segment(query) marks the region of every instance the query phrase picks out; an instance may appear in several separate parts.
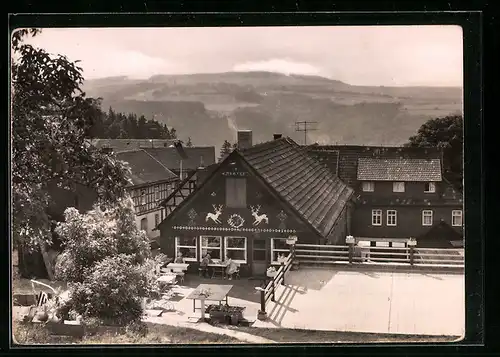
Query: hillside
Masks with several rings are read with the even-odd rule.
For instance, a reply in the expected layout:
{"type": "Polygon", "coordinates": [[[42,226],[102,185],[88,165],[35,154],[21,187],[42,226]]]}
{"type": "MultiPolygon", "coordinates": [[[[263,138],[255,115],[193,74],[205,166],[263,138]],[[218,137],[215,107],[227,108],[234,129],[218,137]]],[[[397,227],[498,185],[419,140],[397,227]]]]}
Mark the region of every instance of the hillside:
{"type": "Polygon", "coordinates": [[[158,75],[146,80],[138,80],[125,77],[114,77],[85,81],[84,89],[89,96],[102,97],[104,111],[110,106],[121,112],[131,112],[157,120],[175,128],[181,139],[191,137],[195,145],[215,145],[218,149],[225,139],[234,142],[237,129],[253,129],[255,142],[270,140],[273,133],[283,133],[303,143],[304,134],[295,132],[294,121],[318,121],[317,130],[308,133],[308,142],[363,144],[370,145],[398,145],[404,143],[429,118],[460,112],[462,107],[462,88],[426,87],[382,87],[354,86],[338,81],[316,76],[288,75],[266,72],[229,72],[216,74],[158,75]]]}

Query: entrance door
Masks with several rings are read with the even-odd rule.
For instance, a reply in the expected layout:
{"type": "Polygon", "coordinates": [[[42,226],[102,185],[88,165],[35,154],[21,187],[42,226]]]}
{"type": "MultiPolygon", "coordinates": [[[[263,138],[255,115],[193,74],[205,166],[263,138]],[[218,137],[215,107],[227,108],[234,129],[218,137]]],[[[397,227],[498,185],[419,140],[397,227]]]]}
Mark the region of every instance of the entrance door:
{"type": "Polygon", "coordinates": [[[254,276],[258,276],[265,275],[269,260],[268,257],[268,239],[253,239],[253,256],[252,273],[254,276]]]}

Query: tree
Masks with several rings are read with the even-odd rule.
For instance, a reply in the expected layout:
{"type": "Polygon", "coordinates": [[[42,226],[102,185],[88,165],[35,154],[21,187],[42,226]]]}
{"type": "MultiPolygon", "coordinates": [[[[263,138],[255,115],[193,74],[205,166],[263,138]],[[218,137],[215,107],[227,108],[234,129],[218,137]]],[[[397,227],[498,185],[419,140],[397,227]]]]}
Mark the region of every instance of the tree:
{"type": "Polygon", "coordinates": [[[186,144],[186,147],[193,147],[192,140],[191,142],[191,137],[188,137],[188,140],[186,144]]]}
{"type": "Polygon", "coordinates": [[[231,145],[229,141],[225,140],[223,144],[222,145],[220,152],[220,156],[219,160],[221,161],[232,152],[231,147],[231,145]]]}
{"type": "Polygon", "coordinates": [[[64,245],[64,250],[58,258],[56,266],[56,278],[71,283],[69,299],[60,307],[60,315],[66,315],[72,310],[86,318],[98,319],[100,322],[125,324],[139,320],[142,315],[141,301],[143,297],[151,296],[153,292],[158,293],[154,273],[155,267],[163,257],[152,259],[148,239],[145,233],[137,228],[132,200],[128,197],[120,200],[116,206],[103,211],[98,204],[89,212],[81,215],[75,208],[68,208],[65,212],[65,222],[60,223],[56,229],[64,245]]]}
{"type": "Polygon", "coordinates": [[[64,55],[52,55],[43,50],[24,43],[23,38],[28,35],[36,36],[41,31],[33,29],[16,31],[12,37],[12,48],[14,56],[12,63],[12,105],[11,109],[12,131],[12,195],[13,209],[12,228],[14,243],[23,245],[27,249],[33,249],[42,241],[51,242],[50,219],[46,210],[51,199],[50,184],[54,184],[58,187],[73,191],[76,184],[81,184],[95,190],[101,203],[109,205],[124,196],[127,183],[125,166],[110,155],[91,146],[86,139],[94,119],[94,115],[100,111],[99,100],[87,98],[80,88],[83,81],[82,70],[74,62],[70,62],[64,55]]]}
{"type": "Polygon", "coordinates": [[[445,117],[430,119],[419,128],[417,135],[410,137],[407,146],[414,147],[435,147],[443,149],[443,165],[445,177],[456,187],[462,190],[463,182],[463,117],[460,115],[451,115],[445,117]]]}

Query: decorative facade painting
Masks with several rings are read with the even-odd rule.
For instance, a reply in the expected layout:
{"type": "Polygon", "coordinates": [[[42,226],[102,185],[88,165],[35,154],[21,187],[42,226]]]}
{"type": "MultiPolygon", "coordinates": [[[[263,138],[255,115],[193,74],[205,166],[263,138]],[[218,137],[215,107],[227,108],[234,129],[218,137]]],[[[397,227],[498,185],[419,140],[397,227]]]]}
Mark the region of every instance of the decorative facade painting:
{"type": "Polygon", "coordinates": [[[267,214],[259,214],[259,211],[261,207],[259,204],[257,207],[250,206],[252,214],[252,215],[254,218],[253,226],[257,226],[261,224],[264,220],[267,225],[269,223],[268,219],[267,214]]]}
{"type": "Polygon", "coordinates": [[[215,206],[217,205],[212,205],[214,209],[214,213],[208,212],[210,213],[207,213],[205,221],[207,222],[210,220],[211,220],[215,223],[220,224],[222,223],[220,219],[219,218],[222,213],[223,205],[215,206]]]}
{"type": "Polygon", "coordinates": [[[227,222],[231,227],[237,229],[242,227],[245,222],[244,218],[241,215],[237,214],[232,214],[229,218],[227,222]]]}
{"type": "Polygon", "coordinates": [[[286,222],[287,217],[286,213],[282,210],[281,210],[277,217],[280,222],[279,227],[281,229],[286,229],[286,225],[285,220],[286,222]]]}
{"type": "Polygon", "coordinates": [[[187,214],[189,219],[188,224],[190,226],[195,226],[196,224],[196,218],[198,215],[196,211],[192,208],[191,208],[187,214]]]}

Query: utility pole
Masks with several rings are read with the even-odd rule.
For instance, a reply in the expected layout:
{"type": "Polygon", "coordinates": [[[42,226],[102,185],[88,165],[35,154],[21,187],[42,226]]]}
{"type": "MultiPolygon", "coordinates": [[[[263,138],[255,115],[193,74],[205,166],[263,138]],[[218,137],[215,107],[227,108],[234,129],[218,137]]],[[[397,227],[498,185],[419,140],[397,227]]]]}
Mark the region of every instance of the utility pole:
{"type": "Polygon", "coordinates": [[[307,132],[316,130],[318,129],[314,126],[318,123],[317,122],[309,121],[299,121],[295,122],[295,131],[299,132],[303,131],[304,133],[304,145],[307,145],[307,132]]]}

